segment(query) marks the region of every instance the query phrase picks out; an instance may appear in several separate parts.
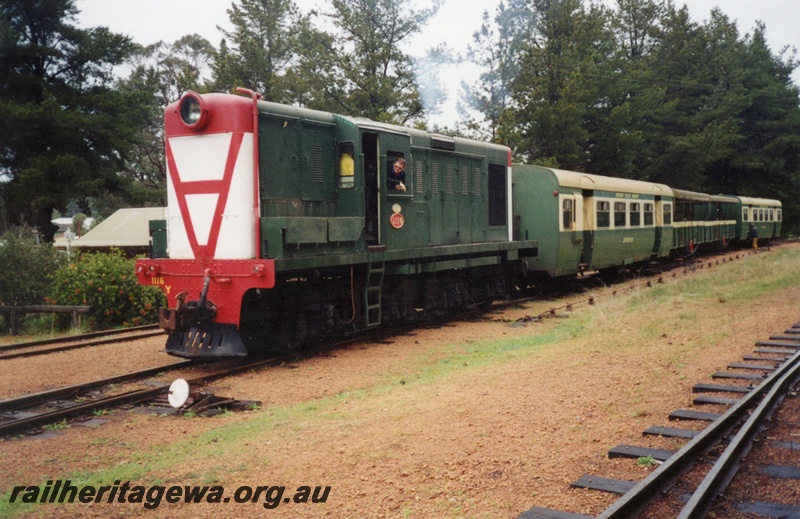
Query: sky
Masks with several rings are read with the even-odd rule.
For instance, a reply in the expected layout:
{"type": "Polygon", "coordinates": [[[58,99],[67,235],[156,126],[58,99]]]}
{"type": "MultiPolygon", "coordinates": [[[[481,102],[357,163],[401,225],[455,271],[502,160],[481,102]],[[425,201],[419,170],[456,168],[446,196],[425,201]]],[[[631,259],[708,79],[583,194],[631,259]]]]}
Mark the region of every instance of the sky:
{"type": "MultiPolygon", "coordinates": [[[[216,26],[229,27],[226,10],[231,4],[231,0],[76,0],[76,6],[81,12],[78,16],[78,25],[84,28],[104,26],[115,32],[130,36],[137,43],[146,45],[161,41],[171,43],[185,35],[195,33],[200,34],[217,47],[222,36],[216,26]]],[[[673,0],[676,5],[686,4],[693,20],[700,22],[708,19],[713,8],[718,6],[731,20],[736,21],[740,35],[751,33],[758,19],[765,23],[768,43],[776,55],[786,46],[800,48],[800,11],[794,8],[791,1],[779,0],[673,0]]],[[[500,0],[444,0],[442,8],[404,52],[414,57],[422,57],[427,49],[443,43],[456,52],[464,53],[468,44],[472,44],[472,35],[480,26],[484,10],[493,18],[500,0]]],[[[471,84],[477,80],[480,70],[469,64],[444,67],[438,71],[448,94],[448,101],[440,114],[428,117],[432,123],[453,127],[458,117],[454,106],[459,95],[461,80],[471,84]]],[[[324,0],[294,0],[303,9],[325,5],[324,0]]],[[[796,84],[800,84],[800,71],[796,71],[793,77],[796,84]]]]}

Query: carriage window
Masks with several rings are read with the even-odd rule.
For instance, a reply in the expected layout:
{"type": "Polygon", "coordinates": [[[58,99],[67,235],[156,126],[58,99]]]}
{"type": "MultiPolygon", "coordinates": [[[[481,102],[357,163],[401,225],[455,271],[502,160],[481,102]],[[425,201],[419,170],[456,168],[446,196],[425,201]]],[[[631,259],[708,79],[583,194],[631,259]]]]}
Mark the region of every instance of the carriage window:
{"type": "Polygon", "coordinates": [[[743,208],[742,211],[742,220],[744,221],[748,221],[749,216],[749,212],[747,208],[743,208]]]}
{"type": "Polygon", "coordinates": [[[769,221],[775,221],[774,218],[774,210],[769,210],[769,221]]]}
{"type": "Polygon", "coordinates": [[[671,225],[672,223],[672,208],[671,204],[664,204],[663,207],[663,224],[666,225],[671,225]]]}
{"type": "Polygon", "coordinates": [[[764,221],[764,211],[763,209],[759,209],[759,221],[764,221]]]}
{"type": "Polygon", "coordinates": [[[625,227],[626,223],[626,204],[623,202],[615,202],[614,207],[614,224],[615,228],[625,227]]]}
{"type": "Polygon", "coordinates": [[[339,187],[343,189],[349,189],[355,187],[355,163],[354,159],[355,153],[355,149],[354,142],[340,142],[338,146],[339,150],[339,187]]]}
{"type": "Polygon", "coordinates": [[[562,230],[570,230],[573,228],[574,216],[574,208],[572,199],[564,199],[562,203],[562,230]]]}
{"type": "Polygon", "coordinates": [[[597,228],[606,228],[610,227],[610,202],[598,201],[596,206],[597,210],[596,214],[597,218],[597,228]]]}
{"type": "Polygon", "coordinates": [[[630,208],[630,226],[635,227],[640,227],[641,211],[641,203],[631,203],[630,208]]]}
{"type": "Polygon", "coordinates": [[[651,203],[644,203],[644,226],[653,226],[654,217],[654,205],[651,203]]]}

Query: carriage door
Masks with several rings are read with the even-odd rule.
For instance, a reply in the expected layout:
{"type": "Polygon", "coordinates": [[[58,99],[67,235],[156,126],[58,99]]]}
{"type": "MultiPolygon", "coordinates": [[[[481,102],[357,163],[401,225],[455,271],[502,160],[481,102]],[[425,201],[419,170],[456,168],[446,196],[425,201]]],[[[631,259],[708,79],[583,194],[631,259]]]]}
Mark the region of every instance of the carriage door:
{"type": "Polygon", "coordinates": [[[583,219],[582,223],[583,235],[583,248],[580,263],[581,267],[586,268],[591,264],[594,240],[595,220],[595,200],[593,196],[593,191],[587,190],[583,190],[581,198],[583,219]]]}
{"type": "Polygon", "coordinates": [[[377,245],[381,243],[380,238],[380,190],[379,179],[380,151],[378,135],[371,133],[363,133],[362,140],[364,179],[365,213],[365,225],[367,245],[377,245]]]}
{"type": "Polygon", "coordinates": [[[560,267],[573,272],[581,261],[583,250],[584,230],[583,197],[580,193],[560,194],[560,203],[561,207],[559,228],[561,237],[559,246],[560,250],[558,263],[560,267]]]}
{"type": "Polygon", "coordinates": [[[656,196],[654,202],[655,206],[654,211],[655,209],[655,233],[654,246],[652,252],[652,254],[660,256],[663,238],[663,229],[662,202],[660,196],[656,196]]]}

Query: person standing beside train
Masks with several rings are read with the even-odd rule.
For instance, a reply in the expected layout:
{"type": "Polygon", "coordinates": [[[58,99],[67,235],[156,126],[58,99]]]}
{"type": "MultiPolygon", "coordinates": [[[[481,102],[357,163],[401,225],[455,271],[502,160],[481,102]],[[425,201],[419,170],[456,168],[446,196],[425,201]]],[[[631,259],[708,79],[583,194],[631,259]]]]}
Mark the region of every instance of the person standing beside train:
{"type": "Polygon", "coordinates": [[[758,253],[758,230],[755,224],[751,222],[747,236],[747,238],[752,240],[752,247],[755,253],[758,253]]]}
{"type": "Polygon", "coordinates": [[[387,185],[388,189],[404,192],[406,191],[405,181],[406,173],[405,175],[406,162],[404,158],[398,157],[394,163],[392,170],[388,172],[387,185]]]}

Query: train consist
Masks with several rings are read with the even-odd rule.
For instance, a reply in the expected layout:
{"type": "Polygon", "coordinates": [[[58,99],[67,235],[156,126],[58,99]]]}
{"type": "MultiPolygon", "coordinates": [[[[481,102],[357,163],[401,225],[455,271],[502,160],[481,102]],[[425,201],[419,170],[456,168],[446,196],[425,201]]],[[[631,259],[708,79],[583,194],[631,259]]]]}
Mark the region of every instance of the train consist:
{"type": "Polygon", "coordinates": [[[152,255],[137,261],[136,272],[141,284],[160,286],[170,305],[160,312],[160,324],[168,333],[166,352],[183,357],[224,357],[294,347],[310,341],[493,301],[521,287],[584,271],[618,268],[676,254],[687,255],[702,247],[721,247],[746,238],[752,222],[763,240],[780,235],[782,216],[780,201],[732,196],[714,196],[675,189],[665,185],[511,163],[511,150],[503,146],[262,101],[253,92],[241,91],[247,96],[188,93],[165,110],[166,157],[169,174],[167,220],[150,222],[152,255]],[[400,158],[406,165],[402,187],[388,176],[400,158]]]}

